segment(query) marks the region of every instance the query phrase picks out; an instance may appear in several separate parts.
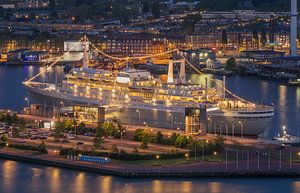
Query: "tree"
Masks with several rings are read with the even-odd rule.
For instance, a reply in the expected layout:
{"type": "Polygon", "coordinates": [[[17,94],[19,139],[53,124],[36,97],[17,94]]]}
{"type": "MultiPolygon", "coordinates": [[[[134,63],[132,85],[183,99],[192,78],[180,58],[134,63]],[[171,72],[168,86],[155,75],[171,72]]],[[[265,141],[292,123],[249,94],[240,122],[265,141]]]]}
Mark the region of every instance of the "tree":
{"type": "Polygon", "coordinates": [[[267,38],[266,31],[263,29],[261,32],[261,42],[263,47],[265,47],[265,46],[267,42],[267,38]]]}
{"type": "Polygon", "coordinates": [[[43,141],[42,140],[41,144],[39,144],[38,148],[41,149],[47,149],[47,144],[43,141]]]}
{"type": "Polygon", "coordinates": [[[223,29],[222,32],[222,43],[225,47],[226,46],[228,42],[228,38],[227,33],[225,29],[223,29]]]}
{"type": "Polygon", "coordinates": [[[86,128],[84,123],[82,122],[78,124],[77,129],[77,133],[79,130],[79,133],[84,133],[83,129],[84,131],[86,128]]]}
{"type": "Polygon", "coordinates": [[[216,136],[212,141],[212,142],[214,146],[214,150],[219,152],[223,150],[224,148],[224,142],[225,140],[223,136],[219,135],[220,136],[216,136]]]}
{"type": "Polygon", "coordinates": [[[8,141],[8,137],[7,134],[5,134],[1,136],[0,140],[5,143],[9,142],[8,141]]]}
{"type": "Polygon", "coordinates": [[[176,147],[183,148],[187,148],[187,146],[189,143],[189,141],[187,137],[185,136],[178,136],[175,143],[176,147]]]}
{"type": "Polygon", "coordinates": [[[144,1],[143,4],[142,12],[145,13],[149,12],[149,5],[148,1],[144,1]]]}
{"type": "Polygon", "coordinates": [[[235,69],[237,64],[235,58],[232,57],[230,58],[226,61],[225,68],[227,70],[234,70],[235,69]]]}
{"type": "Polygon", "coordinates": [[[15,138],[20,138],[20,129],[17,127],[13,127],[12,130],[12,137],[15,138]]]}
{"type": "Polygon", "coordinates": [[[132,152],[134,154],[138,154],[139,152],[137,148],[135,147],[132,152]]]}
{"type": "Polygon", "coordinates": [[[56,4],[55,0],[49,0],[49,7],[53,8],[54,6],[55,8],[56,4]]]}
{"type": "Polygon", "coordinates": [[[142,142],[140,148],[143,149],[148,149],[149,137],[148,135],[143,135],[142,142]]]}
{"type": "Polygon", "coordinates": [[[159,18],[160,16],[160,11],[161,11],[160,9],[160,5],[159,1],[154,1],[152,5],[152,12],[155,18],[159,18]]]}
{"type": "Polygon", "coordinates": [[[119,157],[126,157],[128,154],[125,150],[121,149],[119,153],[119,157]]]}
{"type": "Polygon", "coordinates": [[[25,119],[21,118],[19,120],[18,118],[17,125],[21,131],[24,131],[26,128],[26,123],[27,123],[25,119]]]}
{"type": "Polygon", "coordinates": [[[67,119],[64,121],[65,127],[65,129],[69,131],[72,130],[74,130],[76,123],[74,119],[67,119]]]}
{"type": "Polygon", "coordinates": [[[142,141],[143,137],[145,133],[144,134],[144,129],[138,129],[136,130],[135,130],[133,138],[134,141],[142,141]]]}
{"type": "Polygon", "coordinates": [[[155,142],[158,143],[162,143],[162,142],[164,138],[164,137],[161,132],[162,131],[158,131],[156,134],[155,138],[155,142]]]}
{"type": "Polygon", "coordinates": [[[103,135],[104,137],[105,132],[103,128],[102,127],[98,127],[96,130],[96,135],[93,141],[94,143],[94,147],[97,149],[99,149],[102,145],[104,142],[103,135]]]}
{"type": "Polygon", "coordinates": [[[195,14],[191,14],[187,15],[184,19],[182,23],[182,27],[184,31],[185,34],[190,34],[194,32],[195,31],[195,27],[194,25],[199,22],[202,18],[203,17],[199,14],[193,15],[195,14]]]}
{"type": "Polygon", "coordinates": [[[121,121],[118,120],[117,123],[117,129],[115,129],[114,136],[116,138],[121,138],[122,137],[123,138],[126,133],[127,133],[125,127],[124,128],[121,122],[121,121]]]}
{"type": "Polygon", "coordinates": [[[254,27],[252,34],[253,32],[253,38],[257,43],[259,39],[258,33],[258,30],[255,28],[254,27]]]}
{"type": "Polygon", "coordinates": [[[114,134],[116,131],[116,129],[112,122],[106,121],[102,124],[101,128],[102,126],[102,129],[106,132],[104,133],[110,136],[114,136],[114,134]]]}
{"type": "Polygon", "coordinates": [[[258,48],[259,44],[259,41],[258,30],[255,28],[252,33],[254,34],[252,34],[253,36],[253,40],[254,46],[255,44],[258,48]]]}
{"type": "Polygon", "coordinates": [[[56,121],[54,132],[54,136],[55,140],[59,140],[61,137],[65,128],[65,126],[64,122],[58,121],[57,123],[56,121]]]}
{"type": "Polygon", "coordinates": [[[175,145],[176,143],[177,138],[181,135],[174,133],[173,133],[171,137],[170,138],[170,145],[175,145]]]}
{"type": "Polygon", "coordinates": [[[49,17],[51,19],[58,19],[58,15],[56,11],[51,13],[50,12],[49,17]]]}
{"type": "Polygon", "coordinates": [[[116,144],[113,144],[110,148],[109,150],[111,154],[114,154],[119,153],[119,150],[116,144]]]}

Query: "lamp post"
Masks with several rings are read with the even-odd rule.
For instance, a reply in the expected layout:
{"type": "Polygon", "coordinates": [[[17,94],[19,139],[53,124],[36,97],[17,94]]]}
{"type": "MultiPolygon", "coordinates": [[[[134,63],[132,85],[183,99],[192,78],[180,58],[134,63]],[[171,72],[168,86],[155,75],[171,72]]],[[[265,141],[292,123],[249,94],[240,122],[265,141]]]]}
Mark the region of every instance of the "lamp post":
{"type": "Polygon", "coordinates": [[[247,170],[249,170],[249,167],[250,163],[249,165],[250,161],[250,153],[248,149],[247,154],[247,170]]]}
{"type": "Polygon", "coordinates": [[[27,107],[30,107],[29,98],[25,98],[25,102],[27,103],[27,107]]]}
{"type": "Polygon", "coordinates": [[[232,122],[232,138],[234,138],[234,133],[235,127],[234,122],[232,122]]]}
{"type": "Polygon", "coordinates": [[[60,101],[60,105],[62,109],[64,106],[64,102],[62,101],[60,101]]]}
{"type": "Polygon", "coordinates": [[[292,169],[292,147],[290,144],[290,150],[289,155],[290,161],[289,168],[291,172],[292,169]]]}
{"type": "Polygon", "coordinates": [[[173,129],[173,117],[171,113],[168,114],[170,118],[170,123],[172,128],[170,129],[173,129]]]}
{"type": "Polygon", "coordinates": [[[279,154],[279,171],[281,171],[282,165],[281,161],[282,159],[282,153],[280,149],[279,154]]]}
{"type": "Polygon", "coordinates": [[[139,122],[138,123],[140,126],[140,110],[137,109],[136,112],[137,112],[139,117],[139,122]]]}
{"type": "Polygon", "coordinates": [[[119,130],[117,131],[120,133],[121,141],[123,138],[123,134],[127,131],[124,129],[119,130]]]}
{"type": "Polygon", "coordinates": [[[225,167],[226,167],[225,169],[227,172],[228,168],[228,153],[226,148],[225,150],[225,167]]]}
{"type": "Polygon", "coordinates": [[[201,145],[202,149],[202,161],[204,161],[204,144],[201,145]]]}
{"type": "Polygon", "coordinates": [[[244,129],[244,125],[242,121],[237,122],[241,125],[241,137],[243,141],[244,135],[243,137],[244,129]]]}
{"type": "Polygon", "coordinates": [[[209,122],[208,127],[211,131],[212,129],[212,119],[213,118],[209,117],[207,119],[209,122]]]}
{"type": "Polygon", "coordinates": [[[189,154],[187,152],[185,155],[186,160],[189,161],[189,154]]]}
{"type": "Polygon", "coordinates": [[[76,138],[77,136],[77,123],[75,119],[73,117],[74,126],[74,130],[76,138]]]}
{"type": "Polygon", "coordinates": [[[260,153],[261,152],[257,151],[257,168],[259,171],[260,167],[260,153]]]}
{"type": "Polygon", "coordinates": [[[236,150],[236,170],[240,169],[239,168],[239,157],[238,150],[236,150]]]}

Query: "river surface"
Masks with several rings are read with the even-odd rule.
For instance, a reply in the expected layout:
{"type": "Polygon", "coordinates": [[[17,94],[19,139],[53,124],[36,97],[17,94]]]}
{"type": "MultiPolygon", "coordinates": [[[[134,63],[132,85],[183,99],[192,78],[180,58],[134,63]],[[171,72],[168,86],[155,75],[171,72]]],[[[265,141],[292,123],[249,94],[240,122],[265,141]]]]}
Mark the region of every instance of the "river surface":
{"type": "MultiPolygon", "coordinates": [[[[125,179],[108,176],[102,176],[94,174],[28,164],[10,161],[6,161],[0,160],[0,193],[31,193],[35,192],[50,193],[111,193],[194,193],[254,193],[300,193],[300,180],[296,179],[263,179],[259,178],[243,179],[173,179],[169,180],[131,179],[125,179]]],[[[289,87],[272,82],[261,80],[254,77],[236,77],[227,78],[227,88],[234,92],[238,95],[248,100],[259,103],[269,104],[273,103],[276,107],[276,113],[272,123],[271,132],[276,133],[279,128],[286,125],[290,133],[297,134],[300,127],[300,88],[293,87],[289,87]]],[[[40,102],[30,96],[21,83],[27,78],[31,77],[39,71],[39,67],[27,65],[21,66],[14,66],[0,65],[0,108],[12,109],[19,110],[26,106],[25,98],[28,97],[31,103],[40,102]]],[[[57,67],[47,75],[40,76],[39,80],[49,81],[53,82],[62,80],[63,68],[57,67]]],[[[203,82],[204,77],[199,75],[192,75],[188,78],[194,82],[203,82]]]]}
{"type": "Polygon", "coordinates": [[[126,179],[107,176],[102,176],[95,174],[42,166],[11,161],[6,161],[0,160],[0,193],[300,193],[300,179],[258,178],[247,178],[213,179],[133,179],[126,179]]]}

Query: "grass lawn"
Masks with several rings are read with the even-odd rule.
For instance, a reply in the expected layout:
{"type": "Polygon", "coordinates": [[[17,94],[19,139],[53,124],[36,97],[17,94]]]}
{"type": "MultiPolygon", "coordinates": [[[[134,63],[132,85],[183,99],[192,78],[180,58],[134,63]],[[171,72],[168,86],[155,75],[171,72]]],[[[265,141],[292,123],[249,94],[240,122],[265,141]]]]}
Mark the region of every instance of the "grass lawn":
{"type": "MultiPolygon", "coordinates": [[[[202,160],[202,157],[197,157],[196,161],[195,158],[196,157],[191,157],[188,159],[184,158],[166,159],[147,160],[137,160],[129,161],[113,160],[113,163],[117,163],[130,164],[136,165],[153,166],[172,165],[188,164],[192,163],[199,162],[202,160]]],[[[222,155],[210,155],[204,157],[204,160],[210,162],[219,162],[223,160],[221,156],[222,155]]]]}
{"type": "Polygon", "coordinates": [[[19,149],[11,147],[6,147],[5,149],[11,150],[22,153],[29,153],[33,155],[42,155],[43,153],[36,151],[29,150],[23,149],[19,149]]]}

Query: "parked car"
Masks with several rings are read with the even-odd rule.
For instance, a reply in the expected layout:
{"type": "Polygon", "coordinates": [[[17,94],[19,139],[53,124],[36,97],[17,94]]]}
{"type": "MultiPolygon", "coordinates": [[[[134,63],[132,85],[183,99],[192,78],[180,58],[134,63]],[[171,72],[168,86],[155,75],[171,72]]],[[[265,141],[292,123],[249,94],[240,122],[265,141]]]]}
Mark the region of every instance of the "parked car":
{"type": "Polygon", "coordinates": [[[68,134],[67,139],[75,139],[77,137],[74,135],[69,135],[68,134]]]}
{"type": "Polygon", "coordinates": [[[71,142],[68,140],[64,139],[60,142],[64,144],[71,142]]]}
{"type": "Polygon", "coordinates": [[[34,140],[38,140],[39,138],[39,136],[33,136],[29,139],[34,140]]]}
{"type": "Polygon", "coordinates": [[[77,142],[77,145],[84,145],[84,142],[77,142]]]}

